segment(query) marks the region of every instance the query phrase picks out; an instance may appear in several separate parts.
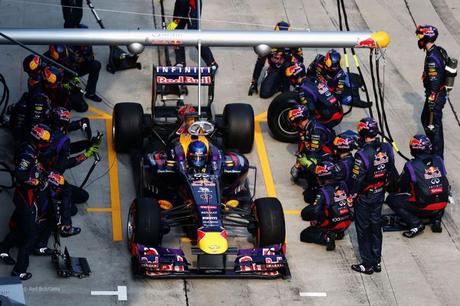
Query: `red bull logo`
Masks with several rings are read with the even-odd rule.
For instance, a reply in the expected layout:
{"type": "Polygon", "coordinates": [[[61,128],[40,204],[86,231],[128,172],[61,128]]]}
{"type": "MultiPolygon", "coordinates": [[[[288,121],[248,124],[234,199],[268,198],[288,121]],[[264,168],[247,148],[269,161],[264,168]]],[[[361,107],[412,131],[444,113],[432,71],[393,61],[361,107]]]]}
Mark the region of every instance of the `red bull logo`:
{"type": "Polygon", "coordinates": [[[45,74],[45,78],[49,83],[53,84],[57,82],[57,76],[48,69],[45,69],[44,74],[45,74]]]}
{"type": "Polygon", "coordinates": [[[387,163],[389,160],[387,153],[383,152],[380,152],[376,154],[374,160],[374,165],[378,165],[387,163]]]}
{"type": "Polygon", "coordinates": [[[333,142],[333,145],[338,148],[342,149],[343,148],[348,149],[350,145],[350,140],[346,138],[336,137],[333,142]]]}
{"type": "Polygon", "coordinates": [[[438,178],[442,176],[440,171],[437,167],[433,166],[431,166],[426,169],[425,170],[424,177],[425,179],[429,179],[438,178]]]}
{"type": "Polygon", "coordinates": [[[368,129],[370,128],[368,122],[359,122],[357,126],[357,128],[358,132],[362,131],[364,129],[368,129]]]}
{"type": "Polygon", "coordinates": [[[410,141],[409,145],[414,148],[421,148],[423,147],[423,143],[421,139],[420,140],[416,138],[412,138],[410,141]]]}
{"type": "Polygon", "coordinates": [[[29,66],[30,70],[34,71],[39,67],[40,63],[40,57],[38,56],[34,56],[33,60],[29,63],[29,66]]]}
{"type": "Polygon", "coordinates": [[[297,120],[302,118],[303,113],[301,109],[299,108],[294,108],[296,109],[291,109],[288,113],[288,117],[290,121],[297,121],[297,120]]]}
{"type": "Polygon", "coordinates": [[[334,201],[337,202],[342,201],[347,199],[347,196],[345,192],[344,191],[339,189],[340,190],[335,191],[334,194],[334,201]]]}
{"type": "Polygon", "coordinates": [[[328,168],[329,167],[318,165],[317,165],[315,169],[315,174],[316,174],[320,176],[330,174],[330,172],[328,168]]]}

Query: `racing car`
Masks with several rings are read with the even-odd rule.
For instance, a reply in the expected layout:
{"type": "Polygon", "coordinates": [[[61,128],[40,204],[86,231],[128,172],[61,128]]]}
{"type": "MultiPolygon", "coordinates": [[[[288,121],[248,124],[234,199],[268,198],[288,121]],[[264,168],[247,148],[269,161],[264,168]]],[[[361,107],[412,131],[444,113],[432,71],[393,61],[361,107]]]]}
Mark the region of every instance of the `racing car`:
{"type": "Polygon", "coordinates": [[[132,270],[135,275],[153,278],[290,278],[289,268],[285,255],[285,227],[283,207],[277,198],[261,198],[254,200],[255,188],[250,190],[248,172],[256,170],[242,153],[248,153],[252,149],[254,130],[254,114],[251,105],[241,103],[227,104],[222,115],[215,115],[212,110],[213,88],[209,91],[207,105],[184,105],[182,96],[185,91],[181,89],[177,98],[171,98],[164,85],[171,84],[175,86],[196,85],[201,82],[205,86],[214,86],[214,74],[206,67],[156,67],[154,75],[154,96],[152,100],[152,114],[145,115],[141,105],[136,103],[120,103],[115,106],[113,117],[113,138],[116,152],[131,152],[136,190],[136,196],[129,209],[127,232],[128,245],[132,261],[132,270]],[[192,243],[191,254],[197,258],[192,261],[187,259],[183,250],[162,246],[162,239],[173,227],[180,227],[192,243]],[[187,162],[187,151],[190,143],[197,140],[205,144],[207,149],[207,166],[201,171],[192,171],[187,162]],[[240,249],[230,246],[228,231],[236,227],[244,227],[254,238],[254,248],[240,249]],[[197,107],[202,112],[195,112],[197,107]],[[159,82],[163,88],[158,89],[159,82]]]}

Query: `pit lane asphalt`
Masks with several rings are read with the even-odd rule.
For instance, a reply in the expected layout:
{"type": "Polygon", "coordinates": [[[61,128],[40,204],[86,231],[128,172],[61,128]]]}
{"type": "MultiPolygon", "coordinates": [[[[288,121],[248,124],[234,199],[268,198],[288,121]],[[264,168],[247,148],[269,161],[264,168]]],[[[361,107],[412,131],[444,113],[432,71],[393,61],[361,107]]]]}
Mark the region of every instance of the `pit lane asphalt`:
{"type": "MultiPolygon", "coordinates": [[[[25,283],[27,305],[54,305],[71,304],[94,305],[128,304],[133,305],[201,305],[205,304],[250,305],[303,305],[307,304],[376,305],[455,305],[460,297],[457,287],[460,269],[459,210],[449,206],[443,224],[443,234],[433,234],[429,229],[422,235],[412,240],[405,239],[398,233],[384,233],[383,272],[369,276],[352,273],[348,266],[356,261],[357,247],[354,226],[343,241],[338,242],[336,252],[326,252],[323,247],[298,242],[299,232],[308,225],[295,213],[304,207],[300,188],[289,181],[289,169],[294,160],[295,146],[274,141],[269,135],[267,125],[261,121],[260,127],[275,188],[267,188],[260,170],[258,179],[257,198],[275,191],[286,211],[288,257],[293,278],[289,281],[227,280],[133,280],[130,271],[125,232],[128,207],[133,197],[133,187],[128,156],[118,155],[118,177],[121,231],[119,225],[114,226],[118,213],[113,193],[113,176],[106,175],[88,187],[91,197],[74,219],[74,224],[83,228],[81,235],[63,240],[74,256],[87,256],[94,272],[89,279],[58,279],[47,258],[31,257],[30,271],[35,275],[25,283]],[[128,302],[119,302],[115,296],[90,296],[91,290],[117,290],[117,286],[127,286],[128,302]],[[303,297],[300,292],[325,292],[327,297],[303,297]],[[123,239],[117,242],[117,230],[123,239]]],[[[351,0],[346,2],[351,30],[386,30],[393,40],[386,52],[385,94],[387,114],[392,133],[402,151],[406,153],[409,136],[423,131],[419,120],[423,98],[423,90],[420,78],[424,55],[416,46],[413,25],[403,0],[351,0]]],[[[271,29],[280,20],[289,20],[294,28],[317,30],[338,30],[336,0],[216,0],[204,2],[203,28],[271,29]]],[[[247,90],[256,56],[251,49],[212,48],[220,67],[216,82],[215,107],[218,114],[228,102],[250,102],[257,115],[265,112],[270,101],[247,96],[247,90]]],[[[98,91],[109,103],[90,104],[109,114],[115,102],[139,101],[148,113],[151,96],[151,66],[157,59],[156,48],[147,48],[140,58],[144,69],[120,72],[114,75],[101,72],[98,91]]],[[[460,3],[456,0],[408,0],[408,4],[417,22],[435,24],[440,30],[439,43],[454,57],[459,58],[460,37],[458,30],[460,3]]],[[[0,27],[61,27],[63,22],[58,1],[19,0],[0,0],[0,27]]],[[[95,8],[142,13],[127,14],[98,10],[108,28],[152,28],[152,17],[147,15],[153,10],[151,1],[121,1],[93,0],[95,8]]],[[[0,46],[0,70],[6,77],[14,103],[26,87],[26,80],[21,68],[22,60],[28,53],[16,46],[0,46]]],[[[459,129],[450,110],[446,105],[444,122],[446,150],[445,157],[450,180],[455,190],[459,190],[458,171],[459,129]]],[[[3,191],[0,196],[4,208],[0,214],[2,237],[7,228],[6,222],[11,212],[11,191],[3,191]]],[[[101,148],[102,161],[91,178],[97,178],[115,166],[114,159],[109,159],[105,141],[101,148]]],[[[69,171],[66,177],[77,184],[82,181],[90,165],[90,161],[69,171]]],[[[367,113],[356,108],[340,126],[339,130],[354,129],[357,121],[367,113]]],[[[2,159],[11,160],[11,138],[2,131],[0,152],[2,159]]],[[[358,53],[365,75],[369,78],[367,51],[361,49],[358,53]]],[[[96,47],[96,56],[105,66],[108,54],[108,47],[96,47]]],[[[106,118],[93,120],[93,129],[108,132],[106,118]]],[[[261,170],[260,156],[255,148],[247,158],[261,170]]],[[[98,27],[89,11],[85,11],[83,22],[91,27],[98,27]]],[[[304,49],[307,64],[322,49],[304,49]]],[[[197,51],[190,47],[188,65],[196,64],[197,51]]],[[[458,83],[450,97],[455,106],[460,94],[458,83]]],[[[178,235],[168,235],[166,243],[180,244],[178,235]]],[[[9,275],[10,267],[0,265],[1,275],[9,275]]],[[[172,13],[173,0],[165,1],[167,12],[172,13]]],[[[233,244],[247,246],[245,238],[238,238],[233,244]]],[[[398,169],[404,162],[398,158],[398,169]]],[[[193,99],[193,90],[188,99],[193,99]]]]}

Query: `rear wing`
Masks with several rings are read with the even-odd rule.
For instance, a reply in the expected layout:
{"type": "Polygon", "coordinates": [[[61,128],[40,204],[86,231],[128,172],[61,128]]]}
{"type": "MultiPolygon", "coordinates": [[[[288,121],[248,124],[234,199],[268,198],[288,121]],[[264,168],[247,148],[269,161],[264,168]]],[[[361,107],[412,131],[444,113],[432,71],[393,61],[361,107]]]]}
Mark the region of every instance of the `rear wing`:
{"type": "Polygon", "coordinates": [[[214,75],[213,70],[209,67],[188,66],[184,67],[176,66],[155,66],[153,72],[154,82],[158,85],[198,85],[200,80],[199,75],[201,69],[201,86],[214,86],[214,75]]]}

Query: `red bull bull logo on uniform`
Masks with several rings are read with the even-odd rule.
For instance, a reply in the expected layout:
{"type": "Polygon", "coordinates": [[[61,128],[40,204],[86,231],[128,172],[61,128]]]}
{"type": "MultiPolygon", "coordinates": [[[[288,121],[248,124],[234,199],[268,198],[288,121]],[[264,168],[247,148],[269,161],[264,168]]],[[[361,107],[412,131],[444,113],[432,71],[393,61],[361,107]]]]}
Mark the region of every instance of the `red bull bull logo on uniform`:
{"type": "Polygon", "coordinates": [[[388,163],[389,159],[387,153],[383,152],[380,152],[376,154],[374,158],[374,164],[375,166],[388,163]]]}
{"type": "Polygon", "coordinates": [[[425,179],[429,179],[438,178],[442,176],[440,171],[437,167],[433,166],[431,166],[426,169],[425,170],[424,177],[425,179]]]}

